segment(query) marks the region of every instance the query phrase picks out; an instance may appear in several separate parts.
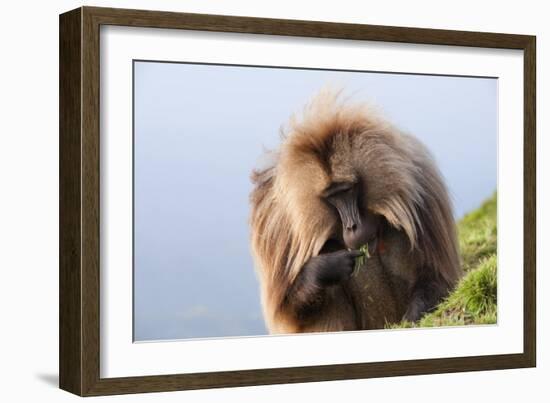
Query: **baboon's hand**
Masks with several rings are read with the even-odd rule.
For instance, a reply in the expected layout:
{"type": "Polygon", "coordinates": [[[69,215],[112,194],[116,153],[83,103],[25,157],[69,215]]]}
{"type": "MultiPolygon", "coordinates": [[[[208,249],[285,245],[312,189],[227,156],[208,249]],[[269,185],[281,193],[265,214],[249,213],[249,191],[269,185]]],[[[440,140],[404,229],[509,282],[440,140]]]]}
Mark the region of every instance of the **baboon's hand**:
{"type": "Polygon", "coordinates": [[[318,285],[327,286],[336,284],[348,278],[353,271],[356,258],[362,255],[362,252],[355,250],[350,251],[342,250],[337,252],[322,254],[311,258],[306,265],[306,269],[313,275],[318,285]]]}

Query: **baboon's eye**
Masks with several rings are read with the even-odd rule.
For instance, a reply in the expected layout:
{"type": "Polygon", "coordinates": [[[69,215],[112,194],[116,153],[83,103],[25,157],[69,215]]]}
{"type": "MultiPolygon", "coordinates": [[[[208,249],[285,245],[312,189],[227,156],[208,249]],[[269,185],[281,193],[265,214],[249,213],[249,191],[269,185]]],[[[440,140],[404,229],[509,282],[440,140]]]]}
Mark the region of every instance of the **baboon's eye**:
{"type": "Polygon", "coordinates": [[[322,197],[328,200],[332,199],[340,195],[346,194],[347,193],[354,189],[355,184],[350,182],[337,182],[332,184],[322,193],[322,197]]]}

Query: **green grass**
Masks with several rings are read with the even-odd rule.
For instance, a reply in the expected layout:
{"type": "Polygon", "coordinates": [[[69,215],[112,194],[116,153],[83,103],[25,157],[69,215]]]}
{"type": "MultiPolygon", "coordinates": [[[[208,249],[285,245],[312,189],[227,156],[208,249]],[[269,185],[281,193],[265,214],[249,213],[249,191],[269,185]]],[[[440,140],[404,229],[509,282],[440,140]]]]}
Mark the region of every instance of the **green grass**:
{"type": "Polygon", "coordinates": [[[449,326],[477,324],[495,324],[497,320],[497,233],[496,216],[497,198],[496,193],[477,209],[469,213],[457,223],[464,275],[453,292],[433,311],[425,316],[417,323],[404,322],[387,326],[391,328],[420,327],[449,326]]]}

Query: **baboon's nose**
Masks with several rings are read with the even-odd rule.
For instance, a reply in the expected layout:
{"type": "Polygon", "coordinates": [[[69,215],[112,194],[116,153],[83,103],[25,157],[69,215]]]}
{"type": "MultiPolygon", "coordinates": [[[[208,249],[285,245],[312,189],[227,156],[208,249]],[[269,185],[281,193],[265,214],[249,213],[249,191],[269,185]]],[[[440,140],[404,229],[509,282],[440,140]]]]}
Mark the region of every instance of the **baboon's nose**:
{"type": "Polygon", "coordinates": [[[350,224],[346,225],[345,230],[343,235],[344,241],[347,247],[353,249],[357,249],[363,245],[368,241],[368,231],[366,227],[362,225],[358,226],[355,222],[350,224]]]}

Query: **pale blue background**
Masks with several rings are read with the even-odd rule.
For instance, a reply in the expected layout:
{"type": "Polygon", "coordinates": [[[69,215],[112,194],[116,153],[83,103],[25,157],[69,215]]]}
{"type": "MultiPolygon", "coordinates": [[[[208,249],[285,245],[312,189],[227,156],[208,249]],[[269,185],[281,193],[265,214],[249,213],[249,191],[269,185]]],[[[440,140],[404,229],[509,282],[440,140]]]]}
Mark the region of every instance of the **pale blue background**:
{"type": "Polygon", "coordinates": [[[266,334],[261,313],[257,282],[249,249],[248,198],[251,187],[249,177],[251,170],[261,162],[262,149],[278,145],[279,128],[320,89],[327,85],[344,88],[353,99],[374,102],[397,127],[412,133],[424,142],[433,153],[450,189],[457,218],[476,206],[496,189],[497,113],[497,79],[325,71],[166,63],[135,62],[135,85],[134,274],[134,336],[137,341],[197,337],[217,337],[266,334]]]}

